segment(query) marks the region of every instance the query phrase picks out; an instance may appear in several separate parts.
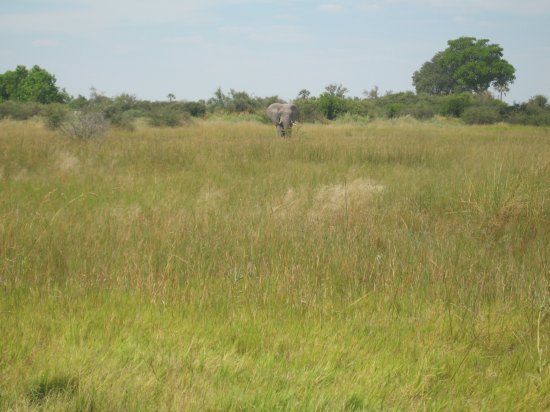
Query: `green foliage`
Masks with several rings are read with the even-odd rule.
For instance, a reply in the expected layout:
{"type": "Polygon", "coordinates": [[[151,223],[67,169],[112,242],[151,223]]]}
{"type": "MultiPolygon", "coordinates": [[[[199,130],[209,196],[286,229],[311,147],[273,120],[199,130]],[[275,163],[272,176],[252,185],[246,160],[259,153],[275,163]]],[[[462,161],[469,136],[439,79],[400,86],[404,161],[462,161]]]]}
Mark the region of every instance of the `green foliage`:
{"type": "Polygon", "coordinates": [[[298,109],[300,113],[300,122],[310,122],[312,123],[320,121],[325,118],[319,113],[317,105],[317,98],[309,98],[307,99],[297,99],[292,102],[298,109]]]}
{"type": "Polygon", "coordinates": [[[257,102],[247,93],[243,91],[236,91],[231,88],[229,98],[226,103],[226,107],[230,112],[243,113],[253,113],[258,107],[257,102]]]}
{"type": "Polygon", "coordinates": [[[490,86],[503,90],[507,90],[507,86],[515,80],[515,68],[503,58],[502,48],[496,44],[490,44],[488,39],[477,39],[473,37],[461,37],[454,40],[449,40],[447,49],[436,54],[431,61],[424,63],[420,69],[413,74],[413,83],[418,93],[426,93],[436,95],[465,92],[473,92],[478,93],[488,90],[490,86]]]}
{"type": "Polygon", "coordinates": [[[151,126],[158,127],[177,127],[191,122],[189,113],[181,110],[180,106],[167,103],[169,104],[160,104],[155,106],[147,115],[148,121],[151,126]]]}
{"type": "Polygon", "coordinates": [[[213,97],[205,103],[206,110],[211,113],[219,112],[245,114],[257,114],[263,116],[266,108],[272,103],[281,101],[277,96],[273,96],[262,98],[258,97],[254,97],[243,91],[238,91],[231,89],[229,95],[224,94],[221,88],[218,88],[215,92],[213,97]]]}
{"type": "MultiPolygon", "coordinates": [[[[47,86],[41,89],[38,85],[55,86],[55,78],[36,65],[29,71],[23,65],[0,76],[0,114],[0,118],[23,120],[42,113],[48,128],[57,129],[65,122],[64,112],[76,111],[83,114],[93,112],[101,113],[102,120],[119,129],[134,130],[136,118],[146,118],[152,126],[173,127],[189,123],[192,117],[225,119],[240,122],[246,119],[269,123],[264,111],[271,103],[283,101],[277,96],[257,97],[243,91],[230,90],[227,95],[219,87],[209,101],[175,101],[175,96],[171,93],[167,96],[170,101],[153,101],[139,100],[136,96],[124,93],[114,97],[109,97],[92,88],[89,97],[64,98],[63,102],[44,109],[40,104],[22,100],[35,99],[47,100],[47,86]],[[4,100],[11,96],[18,99],[4,100]]],[[[363,122],[368,119],[385,118],[393,119],[408,116],[421,120],[432,119],[435,114],[460,118],[469,107],[464,120],[468,124],[500,121],[525,124],[545,125],[549,123],[549,110],[548,99],[541,95],[535,96],[526,103],[510,106],[495,99],[488,90],[467,91],[459,93],[454,91],[465,89],[466,80],[473,72],[466,69],[470,67],[482,67],[483,62],[478,64],[456,71],[464,78],[459,82],[449,77],[445,80],[442,73],[436,74],[443,80],[416,89],[426,89],[425,92],[390,92],[380,95],[377,87],[363,93],[365,98],[346,97],[348,90],[341,84],[329,84],[320,96],[315,97],[306,89],[302,89],[294,101],[300,112],[300,122],[323,123],[336,120],[342,121],[363,122]]],[[[501,54],[501,49],[482,40],[476,41],[472,37],[449,41],[451,54],[467,56],[481,48],[494,60],[501,54]]],[[[425,64],[433,71],[444,61],[450,60],[445,67],[456,65],[446,51],[437,53],[432,61],[425,64]]],[[[494,84],[495,88],[501,94],[507,90],[508,84],[494,84]]],[[[432,79],[415,73],[419,84],[432,79]]]]}
{"type": "Polygon", "coordinates": [[[76,110],[82,110],[87,107],[88,103],[88,99],[84,96],[80,95],[78,97],[70,99],[68,102],[68,105],[71,109],[76,110]]]}
{"type": "Polygon", "coordinates": [[[539,109],[543,109],[548,108],[548,98],[545,96],[541,95],[537,95],[533,97],[527,102],[527,106],[529,110],[536,111],[539,109]]]}
{"type": "Polygon", "coordinates": [[[502,121],[501,115],[497,107],[491,106],[477,106],[471,106],[465,109],[461,115],[461,119],[467,124],[491,124],[496,123],[502,121]]]}
{"type": "Polygon", "coordinates": [[[191,116],[196,117],[204,117],[207,109],[204,101],[200,101],[196,102],[185,102],[181,104],[183,110],[190,114],[191,116]]]}
{"type": "Polygon", "coordinates": [[[474,99],[472,95],[467,93],[460,94],[453,94],[442,98],[442,102],[439,113],[444,116],[460,117],[466,108],[474,104],[474,99]]]}
{"type": "Polygon", "coordinates": [[[341,84],[337,84],[333,83],[335,84],[329,84],[329,85],[325,87],[325,89],[328,94],[342,98],[344,98],[347,93],[348,93],[348,89],[341,84]]]}
{"type": "Polygon", "coordinates": [[[0,102],[0,119],[6,118],[10,118],[16,120],[26,120],[34,116],[39,115],[42,109],[40,104],[34,103],[15,101],[6,101],[0,102]]]}
{"type": "Polygon", "coordinates": [[[100,107],[95,108],[100,110],[104,115],[105,117],[113,126],[128,130],[133,130],[134,128],[133,122],[140,112],[136,110],[138,101],[134,95],[124,93],[111,99],[101,99],[100,107]]]}
{"type": "Polygon", "coordinates": [[[373,102],[366,99],[361,99],[355,98],[353,99],[347,99],[346,104],[346,108],[348,113],[352,115],[357,116],[365,117],[369,115],[374,105],[373,102]]]}
{"type": "Polygon", "coordinates": [[[340,115],[346,112],[347,106],[345,98],[329,92],[324,92],[326,93],[321,94],[317,101],[317,108],[320,114],[329,120],[333,120],[340,115]]]}
{"type": "Polygon", "coordinates": [[[28,71],[25,66],[19,64],[14,71],[7,71],[3,74],[0,75],[0,100],[22,100],[20,95],[21,91],[21,86],[24,80],[28,75],[28,71]]]}
{"type": "Polygon", "coordinates": [[[68,114],[67,106],[62,104],[56,103],[45,105],[41,113],[45,121],[46,127],[52,130],[56,130],[60,129],[65,121],[67,120],[68,114]]]}
{"type": "Polygon", "coordinates": [[[526,103],[514,105],[509,112],[507,120],[512,123],[525,124],[529,124],[539,126],[546,126],[550,125],[550,107],[546,104],[547,100],[545,96],[538,95],[532,98],[526,103]]]}
{"type": "Polygon", "coordinates": [[[432,95],[443,95],[451,93],[453,90],[455,82],[453,78],[452,73],[443,63],[443,52],[439,52],[433,57],[431,61],[426,62],[421,66],[420,70],[414,72],[412,78],[417,93],[426,93],[432,95]]]}
{"type": "Polygon", "coordinates": [[[124,93],[111,98],[99,92],[92,87],[89,99],[81,96],[69,102],[69,107],[79,112],[85,113],[94,112],[100,113],[106,121],[108,121],[112,126],[123,129],[130,130],[134,130],[134,120],[143,114],[139,109],[140,103],[136,96],[130,94],[124,93]]]}
{"type": "Polygon", "coordinates": [[[401,115],[408,115],[413,117],[419,120],[425,120],[433,118],[435,115],[435,111],[433,107],[429,103],[425,102],[418,102],[417,104],[406,107],[402,110],[401,115]]]}
{"type": "Polygon", "coordinates": [[[0,76],[0,96],[1,100],[11,100],[31,102],[36,102],[45,104],[59,102],[64,102],[69,99],[67,93],[56,86],[56,77],[45,70],[36,65],[29,70],[22,66],[18,66],[15,71],[8,71],[0,76]]]}

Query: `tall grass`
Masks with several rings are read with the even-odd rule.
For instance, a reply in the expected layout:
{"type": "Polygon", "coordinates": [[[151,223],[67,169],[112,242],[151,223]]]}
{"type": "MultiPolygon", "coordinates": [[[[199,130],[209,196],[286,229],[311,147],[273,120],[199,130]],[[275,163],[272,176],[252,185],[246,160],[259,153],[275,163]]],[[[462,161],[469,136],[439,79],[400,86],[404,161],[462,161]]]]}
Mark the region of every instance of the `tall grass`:
{"type": "Polygon", "coordinates": [[[181,129],[155,129],[142,126],[133,131],[115,131],[102,138],[81,143],[58,135],[37,123],[4,121],[0,125],[0,409],[138,410],[255,409],[263,410],[462,409],[550,409],[549,337],[550,175],[550,134],[547,129],[501,125],[469,127],[441,122],[423,123],[406,120],[366,124],[302,125],[289,140],[277,139],[271,126],[250,122],[199,122],[181,129]]]}

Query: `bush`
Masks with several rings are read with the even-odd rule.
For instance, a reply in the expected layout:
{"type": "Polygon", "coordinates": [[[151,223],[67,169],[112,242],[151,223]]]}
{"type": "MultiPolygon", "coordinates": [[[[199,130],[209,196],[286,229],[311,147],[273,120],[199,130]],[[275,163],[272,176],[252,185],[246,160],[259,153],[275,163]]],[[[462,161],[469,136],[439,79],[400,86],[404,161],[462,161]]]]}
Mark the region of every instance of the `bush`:
{"type": "Polygon", "coordinates": [[[397,117],[402,114],[401,111],[403,108],[401,104],[395,103],[391,103],[391,104],[387,106],[385,115],[390,119],[397,117]]]}
{"type": "Polygon", "coordinates": [[[466,124],[491,124],[496,123],[502,121],[502,118],[497,108],[493,106],[486,105],[484,106],[473,106],[466,109],[463,111],[461,118],[466,124]]]}
{"type": "Polygon", "coordinates": [[[444,96],[440,109],[440,115],[447,116],[460,117],[465,110],[473,104],[473,99],[472,95],[468,94],[455,94],[455,95],[444,96]]]}
{"type": "Polygon", "coordinates": [[[326,119],[333,120],[340,115],[347,111],[346,103],[347,103],[345,98],[326,92],[321,95],[317,100],[317,109],[326,119]]]}
{"type": "Polygon", "coordinates": [[[133,110],[124,111],[111,113],[109,117],[106,116],[112,126],[131,131],[134,130],[134,120],[139,116],[139,112],[133,110]]]}
{"type": "Polygon", "coordinates": [[[507,120],[511,123],[515,124],[519,124],[539,126],[550,126],[550,110],[541,110],[535,113],[521,112],[514,112],[509,116],[507,120]]]}
{"type": "Polygon", "coordinates": [[[69,115],[64,123],[62,124],[61,129],[66,135],[72,138],[85,139],[89,139],[101,136],[108,130],[108,122],[102,112],[96,111],[91,111],[89,112],[74,112],[69,115]]]}
{"type": "Polygon", "coordinates": [[[40,104],[27,102],[11,101],[0,102],[0,119],[5,118],[10,118],[16,120],[26,120],[34,116],[39,115],[42,107],[40,104]]]}
{"type": "Polygon", "coordinates": [[[297,99],[292,102],[298,107],[299,113],[299,122],[318,122],[324,120],[321,114],[318,113],[317,108],[317,103],[316,99],[297,99]]]}
{"type": "Polygon", "coordinates": [[[67,106],[63,104],[55,103],[45,105],[41,113],[47,128],[53,130],[57,130],[61,128],[63,124],[67,119],[68,113],[67,106]]]}
{"type": "Polygon", "coordinates": [[[175,127],[190,123],[191,119],[189,113],[180,111],[177,106],[173,105],[165,105],[163,106],[156,107],[149,113],[148,120],[150,125],[156,127],[175,127]]]}
{"type": "Polygon", "coordinates": [[[435,112],[433,108],[429,105],[424,103],[420,103],[414,106],[404,109],[401,114],[404,115],[409,115],[419,120],[425,120],[433,118],[435,116],[435,112]]]}
{"type": "Polygon", "coordinates": [[[204,117],[206,113],[206,104],[203,102],[185,102],[180,105],[182,105],[182,109],[194,117],[204,117]]]}

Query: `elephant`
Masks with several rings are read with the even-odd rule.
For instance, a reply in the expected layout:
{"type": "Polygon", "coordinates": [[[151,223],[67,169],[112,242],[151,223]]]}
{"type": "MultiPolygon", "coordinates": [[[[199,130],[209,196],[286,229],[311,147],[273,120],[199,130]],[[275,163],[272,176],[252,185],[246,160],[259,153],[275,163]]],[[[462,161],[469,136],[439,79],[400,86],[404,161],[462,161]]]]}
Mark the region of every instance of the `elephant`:
{"type": "Polygon", "coordinates": [[[276,127],[277,131],[277,135],[280,137],[290,137],[292,127],[299,115],[299,111],[297,107],[292,104],[278,103],[272,103],[266,110],[266,114],[273,122],[276,127]]]}

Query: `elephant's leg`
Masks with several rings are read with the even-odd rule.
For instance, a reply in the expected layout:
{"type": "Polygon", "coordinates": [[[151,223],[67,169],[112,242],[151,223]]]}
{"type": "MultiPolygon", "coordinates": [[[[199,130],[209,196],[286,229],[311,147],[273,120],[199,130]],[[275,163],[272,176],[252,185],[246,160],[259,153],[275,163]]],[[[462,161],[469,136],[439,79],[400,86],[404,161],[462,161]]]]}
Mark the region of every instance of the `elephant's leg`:
{"type": "Polygon", "coordinates": [[[285,136],[289,138],[291,137],[292,133],[292,126],[289,126],[289,127],[285,129],[285,136]]]}
{"type": "Polygon", "coordinates": [[[284,129],[282,124],[276,124],[277,134],[278,137],[284,137],[285,133],[284,129]]]}

